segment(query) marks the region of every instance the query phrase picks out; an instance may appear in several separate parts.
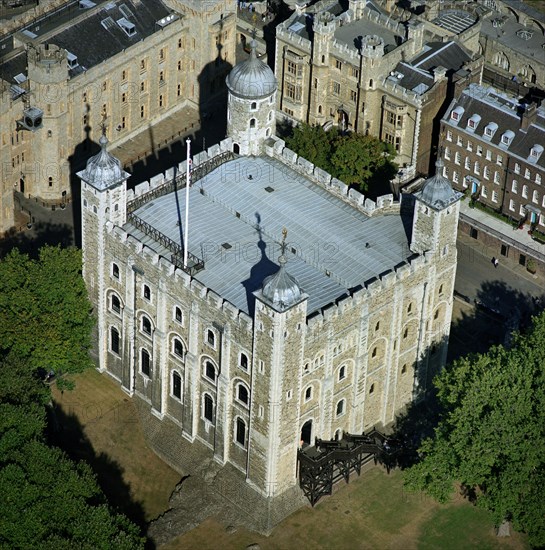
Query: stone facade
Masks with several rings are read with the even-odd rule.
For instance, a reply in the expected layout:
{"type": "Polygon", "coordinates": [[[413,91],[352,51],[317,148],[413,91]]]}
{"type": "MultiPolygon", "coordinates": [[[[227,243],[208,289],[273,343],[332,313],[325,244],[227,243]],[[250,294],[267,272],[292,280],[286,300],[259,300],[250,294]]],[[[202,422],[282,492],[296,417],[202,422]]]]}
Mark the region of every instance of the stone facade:
{"type": "MultiPolygon", "coordinates": [[[[443,67],[446,58],[423,69],[419,56],[431,49],[425,44],[426,26],[418,21],[404,22],[366,7],[364,2],[353,0],[345,12],[334,2],[322,1],[301,13],[297,12],[277,28],[275,72],[279,82],[278,107],[287,118],[327,127],[333,124],[344,130],[351,130],[376,136],[394,146],[397,152],[397,161],[409,178],[417,172],[427,175],[434,157],[432,138],[438,131],[438,117],[455,93],[455,81],[480,82],[482,62],[476,54],[472,60],[470,54],[463,60],[464,54],[455,58],[452,66],[443,67]],[[304,27],[312,24],[312,32],[304,27]]],[[[438,37],[446,42],[451,37],[438,37]]]]}
{"type": "MultiPolygon", "coordinates": [[[[147,403],[150,412],[160,418],[167,417],[179,426],[179,436],[205,444],[218,463],[232,463],[252,487],[265,497],[275,497],[297,484],[296,456],[301,440],[311,444],[315,437],[332,438],[344,431],[357,432],[392,422],[398,412],[425,389],[434,373],[444,364],[449,331],[456,260],[455,234],[458,215],[457,205],[440,213],[418,205],[414,220],[412,250],[420,252],[407,263],[394,269],[317,314],[307,315],[306,300],[282,313],[275,310],[259,299],[252,318],[200,283],[198,275],[190,276],[110,219],[115,209],[117,187],[102,192],[83,182],[84,276],[99,318],[99,367],[118,380],[124,390],[147,403]]],[[[376,204],[345,195],[347,203],[374,216],[399,215],[399,205],[386,198],[376,204]]],[[[159,183],[142,185],[127,193],[127,202],[153,192],[159,183]]],[[[287,153],[281,148],[268,147],[268,154],[285,159],[287,153]]],[[[323,185],[338,195],[331,183],[323,185]]],[[[233,146],[230,140],[220,147],[233,146]]],[[[297,161],[290,167],[300,170],[297,161]]]]}
{"type": "MultiPolygon", "coordinates": [[[[224,255],[237,238],[243,244],[248,226],[259,232],[260,257],[241,267],[244,258],[222,256],[215,274],[213,258],[180,262],[178,244],[142,219],[156,206],[159,217],[167,219],[169,204],[183,211],[175,186],[184,181],[185,163],[173,170],[127,191],[127,175],[106,151],[106,138],[100,139],[104,150],[81,173],[84,276],[97,316],[99,369],[108,373],[153,416],[177,430],[178,438],[206,449],[216,464],[238,472],[242,492],[254,495],[243,500],[267,502],[263,523],[268,529],[294,508],[284,501],[297,502],[297,454],[301,446],[312,445],[315,437],[326,439],[390,424],[409,402],[424,396],[433,376],[445,364],[456,266],[456,233],[460,196],[440,174],[426,181],[422,193],[407,197],[402,206],[390,194],[373,202],[297,155],[275,136],[254,138],[256,148],[239,157],[232,150],[250,142],[251,129],[244,125],[259,94],[244,93],[260,80],[272,93],[262,94],[266,110],[277,86],[271,71],[255,58],[233,68],[227,80],[231,97],[238,89],[240,109],[230,109],[230,137],[192,159],[193,217],[218,216],[205,224],[216,233],[194,234],[192,251],[210,249],[212,235],[224,255]],[[371,276],[339,274],[339,267],[316,257],[283,237],[278,269],[264,253],[277,215],[296,227],[314,205],[311,200],[337,212],[334,222],[359,220],[362,233],[375,240],[357,246],[369,261],[378,263],[371,276]],[[290,247],[293,261],[308,286],[302,291],[286,258],[290,247]],[[251,177],[238,178],[233,165],[246,167],[251,177]],[[223,297],[217,276],[230,282],[223,297]],[[276,170],[259,175],[269,165],[276,170]],[[265,200],[252,193],[265,193],[265,200]]],[[[160,455],[172,458],[172,444],[151,438],[160,455]]],[[[308,243],[328,245],[331,234],[319,234],[323,219],[308,243]]],[[[302,226],[311,232],[314,220],[302,226]]],[[[174,219],[162,228],[170,232],[174,219]]]]}
{"type": "Polygon", "coordinates": [[[98,142],[101,120],[106,115],[113,144],[119,146],[165,118],[175,116],[185,108],[201,109],[211,100],[225,94],[223,81],[235,58],[235,35],[236,5],[232,0],[212,0],[208,2],[154,2],[149,6],[164,17],[159,22],[147,21],[148,32],[141,31],[140,17],[149,19],[151,12],[143,15],[136,4],[125,4],[125,12],[121,12],[120,1],[106,11],[100,6],[75,14],[69,25],[60,22],[54,31],[42,36],[33,36],[34,26],[8,35],[14,48],[1,59],[4,80],[0,80],[0,162],[2,169],[0,196],[0,234],[14,224],[13,188],[51,204],[69,200],[72,194],[73,174],[90,155],[92,142],[98,142]],[[96,48],[103,54],[98,63],[90,60],[91,66],[82,66],[84,62],[73,57],[69,50],[77,51],[78,28],[86,38],[85,32],[93,18],[109,16],[115,28],[127,42],[127,48],[119,48],[106,19],[98,27],[104,36],[95,37],[100,44],[88,44],[87,53],[96,48]],[[136,31],[128,27],[127,34],[135,33],[135,37],[125,36],[113,21],[124,13],[136,24],[136,31]],[[41,123],[31,128],[22,124],[29,109],[35,109],[41,123]],[[27,78],[13,89],[17,72],[27,78]]]}

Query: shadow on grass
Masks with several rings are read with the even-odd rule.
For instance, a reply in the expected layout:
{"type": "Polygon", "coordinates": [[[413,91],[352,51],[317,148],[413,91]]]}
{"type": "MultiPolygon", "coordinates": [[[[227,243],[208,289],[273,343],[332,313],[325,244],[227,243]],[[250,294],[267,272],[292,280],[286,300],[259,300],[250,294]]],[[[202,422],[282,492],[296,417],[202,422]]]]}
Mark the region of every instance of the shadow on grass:
{"type": "Polygon", "coordinates": [[[77,462],[82,460],[89,464],[96,476],[98,483],[112,508],[125,515],[141,529],[141,535],[146,537],[146,548],[152,550],[156,547],[147,536],[147,524],[142,504],[133,498],[130,487],[123,479],[123,470],[118,463],[102,452],[97,454],[83,430],[80,422],[75,414],[67,413],[59,406],[54,406],[54,414],[55,418],[52,424],[56,425],[56,429],[51,431],[50,438],[52,443],[64,450],[72,460],[77,462]]]}
{"type": "MultiPolygon", "coordinates": [[[[510,346],[512,331],[524,331],[530,327],[532,316],[542,312],[545,302],[545,293],[540,297],[535,297],[512,288],[502,281],[487,281],[482,284],[476,295],[475,303],[467,301],[468,307],[462,312],[461,317],[452,323],[450,333],[446,369],[449,369],[452,362],[461,357],[485,353],[493,346],[498,345],[510,346]]],[[[419,460],[418,450],[423,440],[433,435],[442,413],[441,405],[438,401],[433,381],[436,371],[432,369],[426,369],[424,374],[422,368],[428,364],[433,356],[433,347],[425,351],[415,366],[415,380],[420,388],[423,398],[410,403],[403,413],[397,416],[393,426],[390,441],[394,452],[385,461],[386,467],[408,468],[419,460]]],[[[475,500],[469,492],[464,495],[470,501],[475,500]]]]}

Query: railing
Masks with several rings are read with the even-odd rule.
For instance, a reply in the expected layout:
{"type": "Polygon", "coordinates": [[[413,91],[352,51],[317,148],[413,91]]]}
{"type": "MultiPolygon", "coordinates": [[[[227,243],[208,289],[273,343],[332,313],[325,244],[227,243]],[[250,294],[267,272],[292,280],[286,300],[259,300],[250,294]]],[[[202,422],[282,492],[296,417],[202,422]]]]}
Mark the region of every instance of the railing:
{"type": "MultiPolygon", "coordinates": [[[[186,178],[185,174],[180,174],[150,191],[139,196],[134,199],[127,204],[127,211],[128,219],[133,225],[172,252],[170,260],[174,265],[191,275],[196,273],[204,268],[204,261],[196,256],[188,252],[188,266],[184,265],[184,255],[183,246],[175,242],[165,235],[137,216],[136,217],[135,211],[145,204],[157,198],[171,193],[186,186],[186,178]]],[[[209,173],[226,162],[237,157],[237,155],[231,151],[226,151],[204,162],[191,171],[191,179],[193,184],[203,178],[209,173]]]]}
{"type": "Polygon", "coordinates": [[[184,255],[182,246],[171,239],[146,222],[142,220],[133,213],[128,214],[128,220],[137,228],[154,239],[160,244],[172,252],[171,261],[177,267],[192,275],[204,268],[204,261],[192,254],[188,252],[188,265],[185,267],[183,260],[184,255]]]}
{"type": "MultiPolygon", "coordinates": [[[[135,211],[145,204],[159,197],[173,192],[178,189],[184,189],[186,182],[186,174],[179,174],[179,175],[146,193],[135,198],[127,204],[127,213],[129,214],[135,211]]],[[[206,161],[194,168],[191,173],[191,179],[193,184],[221,165],[237,157],[237,155],[231,151],[226,151],[206,161]]]]}

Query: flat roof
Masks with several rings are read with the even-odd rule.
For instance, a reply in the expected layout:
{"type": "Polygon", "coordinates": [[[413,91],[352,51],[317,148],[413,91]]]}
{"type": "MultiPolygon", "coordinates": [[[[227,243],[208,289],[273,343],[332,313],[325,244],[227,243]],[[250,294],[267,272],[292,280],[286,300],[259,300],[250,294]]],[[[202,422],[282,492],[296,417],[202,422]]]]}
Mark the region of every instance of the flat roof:
{"type": "Polygon", "coordinates": [[[384,40],[385,53],[390,52],[404,41],[402,36],[383,26],[372,21],[364,19],[360,19],[341,26],[337,28],[334,34],[335,39],[339,42],[345,44],[355,51],[359,51],[357,46],[362,36],[371,35],[375,35],[380,37],[384,40]]]}
{"type": "MultiPolygon", "coordinates": [[[[206,267],[194,275],[196,279],[244,312],[253,315],[254,301],[252,292],[260,288],[265,277],[277,271],[283,227],[288,229],[287,271],[297,279],[301,287],[308,295],[308,314],[315,312],[407,260],[412,254],[409,249],[410,220],[404,220],[399,214],[368,216],[279,161],[268,157],[240,157],[218,167],[193,185],[190,190],[189,252],[203,259],[206,267]]],[[[185,188],[145,203],[134,214],[174,242],[182,244],[185,206],[185,188]]],[[[140,232],[129,221],[124,228],[158,253],[170,259],[170,253],[156,241],[140,232]]]]}

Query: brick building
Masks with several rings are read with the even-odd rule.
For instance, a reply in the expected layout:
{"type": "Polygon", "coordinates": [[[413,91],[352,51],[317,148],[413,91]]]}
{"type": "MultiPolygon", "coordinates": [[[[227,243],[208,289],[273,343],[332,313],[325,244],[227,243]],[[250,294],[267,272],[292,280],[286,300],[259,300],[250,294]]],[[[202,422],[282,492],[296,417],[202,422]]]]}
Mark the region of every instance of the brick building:
{"type": "Polygon", "coordinates": [[[445,175],[452,181],[455,188],[468,194],[484,204],[522,224],[527,223],[530,229],[545,233],[545,156],[543,152],[545,144],[545,109],[508,96],[488,87],[472,85],[460,95],[459,99],[452,102],[441,123],[441,139],[440,146],[445,164],[445,175]]]}

